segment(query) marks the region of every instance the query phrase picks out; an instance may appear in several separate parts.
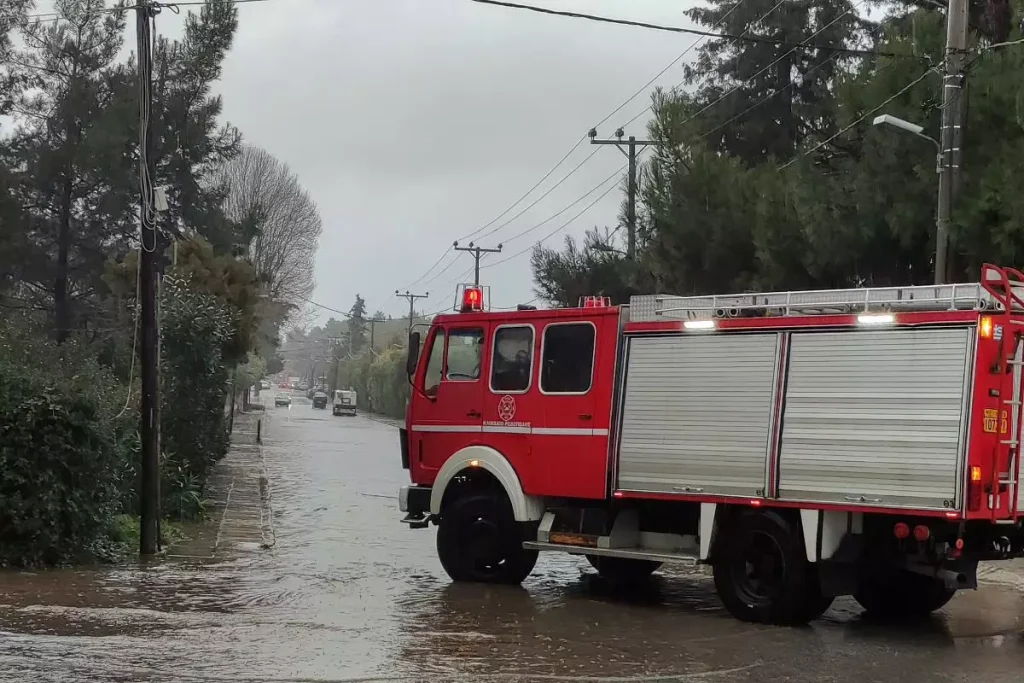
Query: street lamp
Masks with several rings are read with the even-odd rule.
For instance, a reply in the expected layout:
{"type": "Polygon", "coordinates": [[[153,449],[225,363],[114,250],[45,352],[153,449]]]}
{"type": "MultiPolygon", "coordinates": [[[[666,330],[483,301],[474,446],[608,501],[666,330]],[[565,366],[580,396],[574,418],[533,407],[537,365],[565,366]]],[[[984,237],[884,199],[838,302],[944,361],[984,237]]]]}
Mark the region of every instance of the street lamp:
{"type": "Polygon", "coordinates": [[[948,228],[952,202],[952,190],[950,179],[945,171],[941,146],[939,141],[923,133],[924,127],[888,114],[882,114],[873,120],[874,126],[885,125],[890,126],[930,141],[936,147],[936,171],[938,175],[939,183],[936,217],[936,234],[935,267],[934,281],[936,285],[944,284],[947,256],[948,228]]]}
{"type": "Polygon", "coordinates": [[[873,125],[888,125],[925,139],[931,142],[936,148],[940,152],[940,143],[935,139],[923,133],[923,127],[908,121],[886,114],[876,117],[873,121],[873,125]]]}

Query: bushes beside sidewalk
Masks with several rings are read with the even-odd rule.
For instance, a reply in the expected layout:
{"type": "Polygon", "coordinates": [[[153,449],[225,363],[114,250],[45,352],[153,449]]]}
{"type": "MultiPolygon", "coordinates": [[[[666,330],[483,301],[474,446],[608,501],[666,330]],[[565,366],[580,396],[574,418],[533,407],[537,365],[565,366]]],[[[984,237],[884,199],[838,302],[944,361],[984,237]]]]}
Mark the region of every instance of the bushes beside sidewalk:
{"type": "Polygon", "coordinates": [[[137,451],[136,412],[122,411],[128,387],[118,382],[111,372],[99,365],[82,344],[72,340],[59,347],[46,341],[28,322],[7,320],[0,328],[0,564],[31,565],[52,564],[110,558],[115,550],[111,541],[114,517],[125,503],[125,479],[132,473],[131,460],[137,451]]]}
{"type": "MultiPolygon", "coordinates": [[[[44,327],[30,317],[9,317],[0,321],[0,565],[33,566],[115,560],[134,549],[124,521],[138,515],[139,425],[137,366],[123,378],[98,360],[100,347],[74,335],[59,345],[48,340],[44,327]]],[[[165,514],[181,521],[202,516],[205,484],[211,467],[226,454],[229,443],[224,407],[228,389],[225,350],[236,330],[235,312],[216,297],[190,287],[187,281],[166,277],[162,288],[161,345],[162,408],[161,507],[165,514]]],[[[130,357],[113,359],[112,367],[131,368],[130,357]]]]}

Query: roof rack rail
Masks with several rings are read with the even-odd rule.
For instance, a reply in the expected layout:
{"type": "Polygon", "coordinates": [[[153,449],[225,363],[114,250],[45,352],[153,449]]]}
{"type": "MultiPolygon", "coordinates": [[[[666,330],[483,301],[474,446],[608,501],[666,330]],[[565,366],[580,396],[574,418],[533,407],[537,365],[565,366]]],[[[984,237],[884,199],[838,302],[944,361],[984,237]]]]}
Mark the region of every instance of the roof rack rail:
{"type": "Polygon", "coordinates": [[[808,315],[829,315],[873,312],[952,311],[960,310],[1005,311],[1008,302],[1013,310],[1024,311],[1024,282],[1013,281],[1008,288],[1012,295],[998,296],[982,283],[963,283],[898,287],[873,287],[842,289],[749,293],[701,296],[641,295],[630,297],[630,320],[636,322],[652,322],[664,319],[694,320],[720,318],[808,315]]]}

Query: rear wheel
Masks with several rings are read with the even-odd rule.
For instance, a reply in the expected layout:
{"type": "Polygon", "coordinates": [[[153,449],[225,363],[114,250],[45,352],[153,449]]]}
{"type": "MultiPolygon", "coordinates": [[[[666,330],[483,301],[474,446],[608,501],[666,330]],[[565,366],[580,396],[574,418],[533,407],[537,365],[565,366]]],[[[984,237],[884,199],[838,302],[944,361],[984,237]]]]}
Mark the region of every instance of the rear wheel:
{"type": "Polygon", "coordinates": [[[935,578],[921,575],[897,568],[878,568],[868,571],[862,578],[854,597],[870,616],[886,619],[905,619],[922,618],[946,605],[952,598],[956,591],[946,587],[945,583],[935,578]]]}
{"type": "Polygon", "coordinates": [[[817,574],[807,560],[799,527],[775,511],[744,511],[733,519],[724,530],[725,534],[717,546],[713,569],[716,589],[727,610],[735,617],[744,621],[780,625],[799,625],[819,616],[831,605],[831,599],[822,596],[817,574]]]}
{"type": "Polygon", "coordinates": [[[509,501],[503,493],[486,492],[469,494],[450,503],[442,512],[437,537],[437,548],[440,561],[447,574],[455,581],[519,584],[528,576],[537,561],[538,552],[523,549],[523,527],[515,521],[509,501]]]}
{"type": "Polygon", "coordinates": [[[633,583],[641,581],[647,577],[661,566],[662,562],[595,555],[586,555],[587,560],[600,576],[614,583],[633,583]]]}

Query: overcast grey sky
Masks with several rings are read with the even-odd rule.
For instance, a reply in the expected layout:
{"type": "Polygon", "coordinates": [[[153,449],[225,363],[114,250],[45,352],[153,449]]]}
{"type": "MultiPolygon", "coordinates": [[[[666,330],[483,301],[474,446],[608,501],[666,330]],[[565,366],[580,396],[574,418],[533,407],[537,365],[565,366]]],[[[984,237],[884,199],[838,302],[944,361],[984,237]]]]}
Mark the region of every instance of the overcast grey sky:
{"type": "MultiPolygon", "coordinates": [[[[240,128],[247,141],[265,148],[291,166],[319,206],[325,224],[317,261],[315,301],[346,311],[358,292],[370,306],[400,317],[408,306],[393,293],[414,283],[453,242],[484,225],[524,193],[589,129],[693,43],[694,37],[536,14],[454,0],[271,0],[239,5],[239,29],[219,85],[226,119],[240,128]]],[[[625,162],[613,147],[604,147],[574,175],[531,210],[480,244],[487,247],[505,241],[505,253],[487,260],[498,261],[526,249],[580,211],[597,193],[528,235],[512,238],[575,201],[625,162]]],[[[690,25],[681,14],[691,0],[529,0],[532,4],[677,25],[690,25]]],[[[491,286],[493,306],[508,306],[534,299],[528,252],[482,272],[482,282],[491,286]]],[[[421,279],[411,289],[433,295],[420,307],[431,313],[451,304],[458,279],[473,263],[464,253],[441,277],[421,279]]],[[[616,189],[544,244],[559,245],[566,234],[581,235],[589,226],[615,226],[622,194],[616,189]]],[[[598,130],[604,137],[650,104],[645,92],[598,130]]],[[[528,204],[595,149],[585,143],[522,206],[528,204]]],[[[157,16],[157,31],[179,36],[183,20],[166,11],[157,16]]],[[[657,82],[671,86],[682,79],[678,65],[657,82]]],[[[644,135],[645,114],[628,127],[626,134],[644,135]]],[[[37,11],[50,11],[53,0],[38,0],[37,11]]]]}

